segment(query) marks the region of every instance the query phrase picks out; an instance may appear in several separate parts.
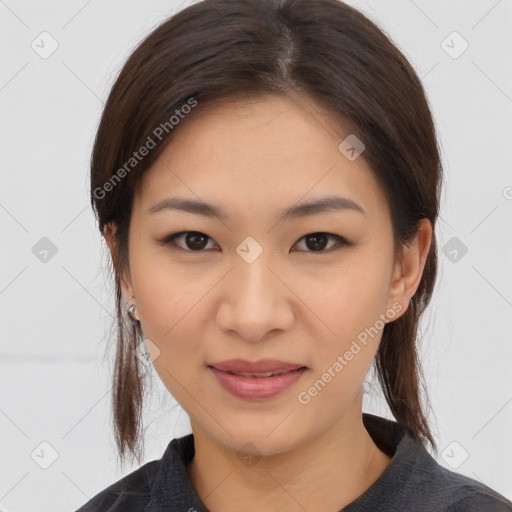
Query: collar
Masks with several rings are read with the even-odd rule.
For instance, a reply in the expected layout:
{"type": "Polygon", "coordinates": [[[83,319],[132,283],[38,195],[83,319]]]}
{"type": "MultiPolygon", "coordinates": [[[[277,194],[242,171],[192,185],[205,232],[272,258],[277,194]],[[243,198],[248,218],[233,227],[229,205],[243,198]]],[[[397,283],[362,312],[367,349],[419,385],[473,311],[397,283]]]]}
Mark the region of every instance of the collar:
{"type": "MultiPolygon", "coordinates": [[[[425,468],[436,464],[419,440],[415,439],[409,429],[398,423],[372,414],[363,413],[363,424],[375,443],[381,450],[392,458],[391,462],[376,482],[355,500],[345,507],[339,512],[354,512],[358,510],[368,510],[368,506],[376,501],[391,507],[393,499],[388,490],[403,486],[413,474],[413,469],[417,464],[425,468]]],[[[170,442],[160,462],[160,467],[150,489],[151,498],[143,512],[167,512],[171,510],[189,512],[208,512],[198,495],[188,475],[187,466],[194,457],[195,452],[193,432],[185,436],[174,439],[170,442]]]]}

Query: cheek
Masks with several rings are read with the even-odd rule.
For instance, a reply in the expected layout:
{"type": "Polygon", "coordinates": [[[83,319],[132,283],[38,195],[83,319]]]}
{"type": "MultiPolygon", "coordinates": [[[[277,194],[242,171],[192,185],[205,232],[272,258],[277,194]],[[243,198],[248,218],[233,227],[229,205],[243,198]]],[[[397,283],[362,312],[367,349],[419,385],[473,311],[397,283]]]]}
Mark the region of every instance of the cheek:
{"type": "MultiPolygon", "coordinates": [[[[330,274],[330,281],[322,283],[320,288],[311,288],[306,304],[316,315],[307,315],[314,319],[316,336],[313,359],[314,369],[310,377],[301,388],[303,399],[315,404],[312,408],[326,417],[333,417],[350,404],[359,391],[376,354],[385,324],[385,303],[383,289],[385,281],[378,272],[373,273],[366,270],[347,266],[346,271],[330,274]]],[[[312,279],[311,284],[318,283],[318,279],[312,279]]]]}
{"type": "Polygon", "coordinates": [[[374,327],[382,329],[381,320],[386,308],[388,277],[382,262],[375,262],[375,258],[366,258],[364,252],[360,251],[352,257],[343,260],[342,264],[328,267],[311,272],[296,281],[297,286],[294,290],[313,314],[307,314],[315,323],[319,339],[325,340],[324,346],[327,352],[334,350],[342,351],[355,338],[364,339],[366,331],[368,339],[375,335],[374,327]]]}
{"type": "Polygon", "coordinates": [[[204,321],[198,319],[198,315],[204,313],[204,304],[201,300],[216,283],[212,275],[199,277],[170,264],[161,251],[146,251],[140,246],[135,248],[131,258],[131,271],[137,298],[137,310],[145,337],[153,341],[158,347],[162,353],[170,351],[174,354],[191,352],[195,350],[200,343],[201,337],[193,331],[204,321]]]}

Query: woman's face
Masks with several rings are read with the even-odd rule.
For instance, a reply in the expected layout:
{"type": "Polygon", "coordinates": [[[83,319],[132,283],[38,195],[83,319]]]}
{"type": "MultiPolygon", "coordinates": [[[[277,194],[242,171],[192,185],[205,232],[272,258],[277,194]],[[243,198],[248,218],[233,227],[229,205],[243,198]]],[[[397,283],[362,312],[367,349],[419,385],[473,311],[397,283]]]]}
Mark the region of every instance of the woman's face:
{"type": "Polygon", "coordinates": [[[160,351],[153,364],[166,387],[189,415],[193,426],[225,446],[237,451],[250,440],[261,454],[281,453],[318,437],[360,407],[361,385],[377,350],[386,318],[390,322],[405,312],[408,302],[399,267],[394,265],[391,221],[387,204],[364,158],[338,148],[349,132],[340,137],[332,134],[320,105],[269,96],[264,100],[220,104],[179,125],[171,142],[145,176],[135,198],[129,234],[130,271],[124,293],[135,296],[138,316],[145,336],[160,351]],[[307,368],[303,371],[287,372],[280,377],[230,377],[209,367],[232,358],[256,362],[268,358],[307,368]],[[355,202],[359,208],[301,209],[294,215],[283,215],[286,210],[334,196],[355,202]],[[211,203],[224,217],[219,217],[171,208],[170,198],[211,203]],[[200,232],[182,235],[164,243],[165,238],[180,232],[200,232]],[[220,384],[225,380],[231,382],[232,391],[220,384]]]}

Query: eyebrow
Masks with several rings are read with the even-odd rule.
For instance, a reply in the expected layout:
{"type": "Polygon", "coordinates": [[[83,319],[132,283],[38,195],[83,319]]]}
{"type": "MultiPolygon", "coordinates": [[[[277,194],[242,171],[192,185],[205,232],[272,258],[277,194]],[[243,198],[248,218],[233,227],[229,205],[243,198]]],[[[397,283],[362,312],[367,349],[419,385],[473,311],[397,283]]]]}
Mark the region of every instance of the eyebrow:
{"type": "MultiPolygon", "coordinates": [[[[364,209],[357,203],[351,199],[339,196],[330,196],[318,200],[293,206],[280,212],[283,221],[287,221],[308,216],[311,216],[331,211],[356,211],[366,216],[364,209]]],[[[229,219],[230,216],[221,208],[209,203],[185,198],[173,197],[162,201],[150,208],[150,213],[155,213],[164,210],[177,210],[224,220],[229,219]]]]}

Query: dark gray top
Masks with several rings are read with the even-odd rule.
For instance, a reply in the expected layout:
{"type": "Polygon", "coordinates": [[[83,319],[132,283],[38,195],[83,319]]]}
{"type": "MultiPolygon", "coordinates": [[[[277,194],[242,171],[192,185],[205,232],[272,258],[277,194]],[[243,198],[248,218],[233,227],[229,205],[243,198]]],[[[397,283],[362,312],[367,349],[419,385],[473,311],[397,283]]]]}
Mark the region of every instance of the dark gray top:
{"type": "MultiPolygon", "coordinates": [[[[408,429],[398,423],[376,416],[363,413],[363,420],[365,427],[378,447],[393,459],[376,482],[359,497],[339,512],[430,512],[435,511],[458,512],[512,512],[512,502],[483,484],[442,467],[412,435],[408,429]]],[[[193,459],[195,451],[193,433],[171,441],[161,459],[149,462],[103,490],[81,507],[78,512],[209,512],[196,493],[185,467],[193,459]]]]}

